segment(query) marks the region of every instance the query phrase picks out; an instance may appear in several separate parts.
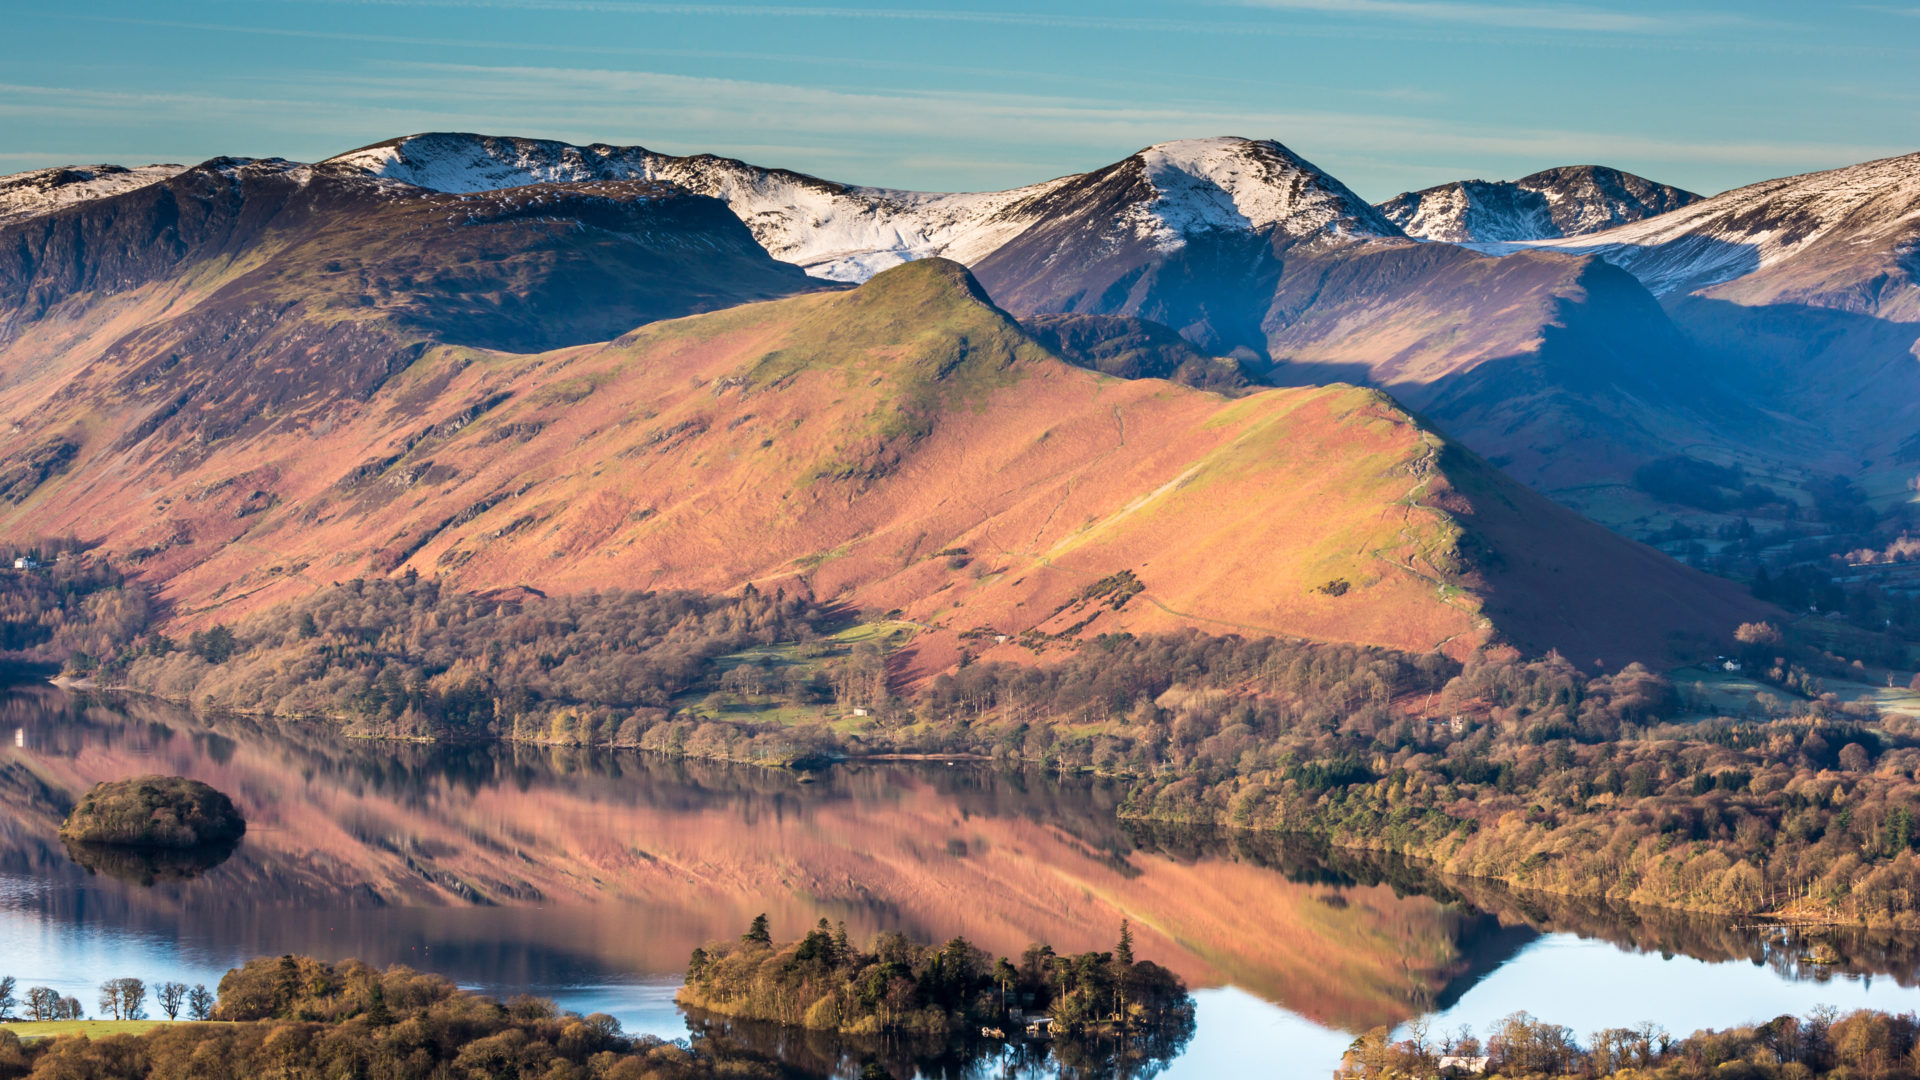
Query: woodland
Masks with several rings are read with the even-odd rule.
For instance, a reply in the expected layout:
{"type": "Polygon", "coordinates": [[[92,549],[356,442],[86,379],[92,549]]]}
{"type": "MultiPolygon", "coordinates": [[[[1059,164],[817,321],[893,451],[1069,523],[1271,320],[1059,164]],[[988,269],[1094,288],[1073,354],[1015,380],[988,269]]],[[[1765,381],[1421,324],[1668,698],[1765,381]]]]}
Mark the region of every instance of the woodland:
{"type": "Polygon", "coordinates": [[[219,987],[214,1023],[162,1023],[143,1035],[63,1036],[26,1041],[0,1025],[0,1077],[52,1080],[237,1080],[268,1076],[348,1076],[379,1080],[425,1080],[429,1077],[540,1077],[546,1080],[692,1080],[705,1077],[774,1078],[790,1074],[765,1056],[711,1040],[696,1048],[651,1038],[626,1037],[612,1016],[563,1014],[550,1001],[523,996],[504,1003],[458,989],[450,980],[397,966],[379,970],[353,960],[337,965],[302,956],[257,959],[227,973],[219,987]]]}
{"type": "Polygon", "coordinates": [[[1466,662],[1381,648],[1186,632],[1042,644],[1032,664],[972,663],[914,689],[897,685],[875,619],[752,588],[733,596],[615,591],[566,596],[465,594],[413,575],[341,583],[294,603],[175,641],[126,619],[146,602],[109,569],[72,553],[44,579],[13,575],[9,605],[42,613],[41,657],[58,641],[121,642],[66,657],[70,673],[211,709],[323,721],[350,735],[418,739],[495,739],[589,747],[621,747],[790,768],[877,754],[957,755],[1125,777],[1132,787],[1121,813],[1145,819],[1296,833],[1421,860],[1441,871],[1531,889],[1702,911],[1764,913],[1886,927],[1920,926],[1920,834],[1912,810],[1920,789],[1920,725],[1823,692],[1822,678],[1849,671],[1847,658],[1767,623],[1738,627],[1739,662],[1778,689],[1741,714],[1692,715],[1669,677],[1638,666],[1588,673],[1555,654],[1532,660],[1485,650],[1466,662]]]}
{"type": "Polygon", "coordinates": [[[1355,1040],[1335,1074],[1336,1080],[1385,1080],[1396,1077],[1476,1074],[1504,1078],[1555,1078],[1665,1080],[1798,1080],[1820,1077],[1903,1080],[1920,1074],[1916,1042],[1920,1021],[1913,1015],[1860,1010],[1842,1015],[1829,1007],[1802,1018],[1785,1014],[1766,1022],[1675,1037],[1653,1023],[1594,1031],[1583,1044],[1571,1029],[1518,1012],[1493,1024],[1483,1040],[1465,1026],[1456,1033],[1434,1033],[1418,1022],[1407,1039],[1394,1040],[1386,1029],[1374,1029],[1355,1040]]]}

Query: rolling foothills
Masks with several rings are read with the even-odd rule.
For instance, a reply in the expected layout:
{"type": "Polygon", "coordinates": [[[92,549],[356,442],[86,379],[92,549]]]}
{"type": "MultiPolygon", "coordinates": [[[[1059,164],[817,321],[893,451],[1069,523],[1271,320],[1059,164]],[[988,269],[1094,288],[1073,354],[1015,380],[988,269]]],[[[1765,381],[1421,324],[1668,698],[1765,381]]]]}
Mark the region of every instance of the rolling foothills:
{"type": "Polygon", "coordinates": [[[326,721],[353,735],[621,746],[786,766],[872,753],[962,753],[1130,776],[1129,816],[1307,833],[1533,889],[1681,907],[1903,926],[1915,921],[1916,656],[1906,489],[1920,458],[1902,434],[1919,316],[1920,186],[1906,157],[1704,197],[1591,166],[1411,193],[1377,208],[1279,143],[1210,138],[1154,146],[1100,170],[999,193],[956,195],[867,189],[724,159],[441,133],[382,143],[317,164],[223,158],[190,168],[57,170],[0,181],[0,525],[14,544],[4,595],[7,658],[210,708],[326,721]]]}

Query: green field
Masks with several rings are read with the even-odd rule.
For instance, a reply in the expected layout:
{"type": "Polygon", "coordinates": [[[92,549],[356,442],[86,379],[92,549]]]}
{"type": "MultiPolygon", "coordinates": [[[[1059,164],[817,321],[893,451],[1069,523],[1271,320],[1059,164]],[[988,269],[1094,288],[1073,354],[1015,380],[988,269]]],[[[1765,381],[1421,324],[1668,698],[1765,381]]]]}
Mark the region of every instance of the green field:
{"type": "Polygon", "coordinates": [[[1704,671],[1696,666],[1671,671],[1669,676],[1688,707],[1685,713],[1676,719],[1681,722],[1693,722],[1710,717],[1760,715],[1763,711],[1757,703],[1761,695],[1769,695],[1778,700],[1803,700],[1799,694],[1739,674],[1720,671],[1704,671]]]}
{"type": "MultiPolygon", "coordinates": [[[[140,1020],[86,1020],[14,1021],[5,1023],[4,1030],[10,1031],[23,1040],[30,1040],[75,1034],[84,1034],[92,1038],[121,1034],[142,1034],[158,1026],[175,1022],[162,1019],[140,1020]]],[[[178,1021],[178,1023],[194,1023],[191,1021],[178,1021]]]]}
{"type": "MultiPolygon", "coordinates": [[[[1702,670],[1690,667],[1675,670],[1669,675],[1690,709],[1677,720],[1689,722],[1716,716],[1760,716],[1766,711],[1758,704],[1763,694],[1778,702],[1801,702],[1805,700],[1800,694],[1736,673],[1702,670]]],[[[1876,705],[1883,714],[1920,717],[1920,693],[1898,684],[1891,687],[1863,679],[1853,680],[1827,677],[1821,684],[1843,702],[1866,701],[1876,705]]]]}
{"type": "MultiPolygon", "coordinates": [[[[862,643],[871,644],[888,654],[904,645],[921,626],[908,620],[882,619],[858,623],[806,644],[787,642],[757,647],[716,658],[715,665],[722,674],[745,663],[756,663],[777,673],[793,667],[811,676],[819,675],[862,643]]],[[[791,705],[772,694],[747,695],[701,691],[684,694],[672,701],[674,707],[705,711],[723,719],[771,722],[787,725],[825,723],[837,731],[850,734],[868,728],[870,720],[854,716],[849,708],[832,704],[791,705]]]]}

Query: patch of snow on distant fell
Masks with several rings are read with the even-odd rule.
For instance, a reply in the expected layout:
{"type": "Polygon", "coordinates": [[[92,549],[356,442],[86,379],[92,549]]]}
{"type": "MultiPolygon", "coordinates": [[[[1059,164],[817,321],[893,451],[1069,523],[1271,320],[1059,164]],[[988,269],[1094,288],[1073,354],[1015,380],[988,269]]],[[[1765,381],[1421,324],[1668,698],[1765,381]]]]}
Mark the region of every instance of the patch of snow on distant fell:
{"type": "Polygon", "coordinates": [[[447,193],[468,194],[543,183],[575,183],[599,181],[648,179],[647,162],[654,155],[640,147],[582,147],[557,141],[450,133],[429,133],[361,149],[328,160],[330,164],[447,193]]]}
{"type": "Polygon", "coordinates": [[[1150,147],[1139,154],[1146,176],[1158,195],[1144,210],[1143,233],[1165,251],[1180,247],[1188,236],[1212,230],[1250,232],[1276,227],[1289,236],[1302,238],[1328,232],[1350,236],[1399,236],[1399,230],[1343,185],[1276,142],[1229,137],[1174,141],[1150,147]]]}
{"type": "Polygon", "coordinates": [[[129,168],[115,165],[66,166],[36,170],[0,177],[0,224],[36,217],[75,204],[117,195],[163,181],[185,171],[185,166],[174,164],[156,164],[129,168]]]}
{"type": "Polygon", "coordinates": [[[724,202],[774,258],[799,265],[813,277],[856,283],[900,262],[937,255],[968,263],[984,256],[1033,223],[1013,208],[1063,182],[1054,181],[1006,191],[979,193],[926,193],[844,185],[785,170],[764,168],[715,155],[672,156],[637,147],[579,146],[553,141],[434,132],[339,155],[327,164],[440,191],[470,193],[541,183],[642,179],[664,181],[724,202]]]}
{"type": "Polygon", "coordinates": [[[1837,242],[1863,250],[1893,246],[1920,226],[1920,152],[1817,173],[1771,180],[1729,191],[1641,221],[1582,236],[1491,246],[1494,251],[1539,248],[1600,256],[1634,274],[1655,294],[1695,291],[1781,264],[1818,244],[1837,242]]]}

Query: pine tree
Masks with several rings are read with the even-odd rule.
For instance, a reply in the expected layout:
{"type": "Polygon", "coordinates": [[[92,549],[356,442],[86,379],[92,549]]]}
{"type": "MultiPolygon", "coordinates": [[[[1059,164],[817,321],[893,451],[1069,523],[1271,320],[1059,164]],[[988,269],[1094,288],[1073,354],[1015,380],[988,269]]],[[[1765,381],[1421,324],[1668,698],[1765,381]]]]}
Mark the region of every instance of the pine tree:
{"type": "Polygon", "coordinates": [[[1134,965],[1133,936],[1128,919],[1123,919],[1120,931],[1119,942],[1115,952],[1115,958],[1123,968],[1134,965]]]}
{"type": "Polygon", "coordinates": [[[370,1003],[366,1014],[369,1024],[380,1027],[391,1025],[394,1019],[385,998],[382,985],[377,980],[372,987],[370,1003]]]}
{"type": "Polygon", "coordinates": [[[742,937],[742,942],[770,945],[772,941],[768,916],[764,913],[756,916],[751,923],[749,931],[742,937]]]}

